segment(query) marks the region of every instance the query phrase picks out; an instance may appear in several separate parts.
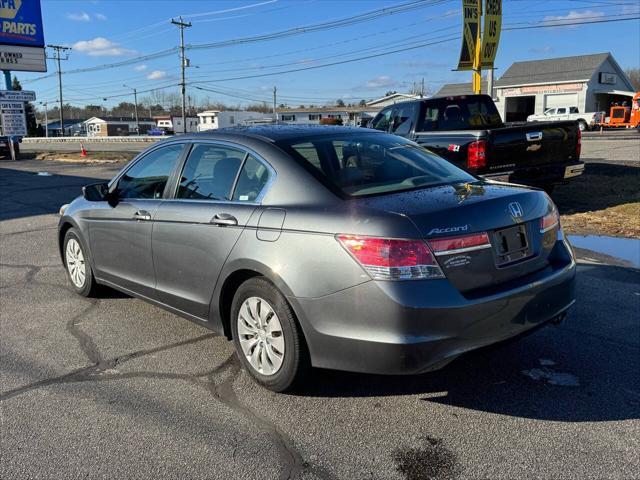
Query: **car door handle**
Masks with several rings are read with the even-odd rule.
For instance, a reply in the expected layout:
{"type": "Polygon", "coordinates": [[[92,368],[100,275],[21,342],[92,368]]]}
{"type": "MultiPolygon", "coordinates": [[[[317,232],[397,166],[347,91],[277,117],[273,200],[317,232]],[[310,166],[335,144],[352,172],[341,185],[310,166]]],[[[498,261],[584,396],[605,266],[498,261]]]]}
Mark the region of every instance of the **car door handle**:
{"type": "Polygon", "coordinates": [[[211,223],[218,225],[225,226],[234,226],[238,224],[237,219],[233,216],[229,214],[225,213],[220,213],[222,214],[217,214],[211,219],[211,223]]]}
{"type": "Polygon", "coordinates": [[[133,215],[133,219],[137,220],[146,221],[150,221],[151,219],[151,215],[148,211],[144,210],[139,210],[133,215]]]}

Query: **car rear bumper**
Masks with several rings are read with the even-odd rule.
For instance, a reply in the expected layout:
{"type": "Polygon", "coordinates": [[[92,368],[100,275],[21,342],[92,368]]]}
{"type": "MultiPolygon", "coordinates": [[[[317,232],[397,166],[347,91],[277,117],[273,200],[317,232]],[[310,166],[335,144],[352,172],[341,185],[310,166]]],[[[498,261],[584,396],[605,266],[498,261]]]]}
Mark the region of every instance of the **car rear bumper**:
{"type": "Polygon", "coordinates": [[[439,368],[463,353],[516,336],[543,324],[567,310],[574,302],[575,275],[576,267],[567,244],[559,242],[566,251],[564,264],[551,267],[530,276],[511,288],[478,298],[466,298],[446,280],[409,281],[405,282],[369,282],[320,298],[289,298],[300,320],[309,348],[313,365],[317,367],[380,374],[415,374],[439,368]]]}
{"type": "MultiPolygon", "coordinates": [[[[558,184],[563,183],[572,178],[584,174],[585,164],[583,161],[572,161],[566,163],[550,164],[538,167],[527,167],[516,170],[510,173],[508,179],[510,183],[522,184],[534,186],[545,186],[551,184],[558,184]]],[[[486,177],[491,179],[491,175],[486,177]]]]}

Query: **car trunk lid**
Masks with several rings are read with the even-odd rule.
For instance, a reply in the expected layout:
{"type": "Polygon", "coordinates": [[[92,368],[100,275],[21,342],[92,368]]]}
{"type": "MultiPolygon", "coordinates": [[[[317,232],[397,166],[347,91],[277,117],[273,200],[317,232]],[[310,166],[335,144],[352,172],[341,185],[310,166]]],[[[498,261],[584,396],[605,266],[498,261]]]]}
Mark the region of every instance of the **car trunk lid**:
{"type": "Polygon", "coordinates": [[[540,219],[549,213],[551,207],[545,194],[539,191],[487,182],[474,184],[449,185],[357,200],[367,206],[397,213],[409,218],[434,251],[437,260],[449,281],[464,294],[472,294],[474,290],[496,286],[527,275],[546,267],[548,263],[547,258],[555,242],[548,241],[551,235],[556,235],[556,231],[541,233],[540,219]],[[454,241],[461,238],[469,238],[471,242],[467,244],[454,241]],[[486,242],[481,242],[479,236],[486,233],[486,242]]]}

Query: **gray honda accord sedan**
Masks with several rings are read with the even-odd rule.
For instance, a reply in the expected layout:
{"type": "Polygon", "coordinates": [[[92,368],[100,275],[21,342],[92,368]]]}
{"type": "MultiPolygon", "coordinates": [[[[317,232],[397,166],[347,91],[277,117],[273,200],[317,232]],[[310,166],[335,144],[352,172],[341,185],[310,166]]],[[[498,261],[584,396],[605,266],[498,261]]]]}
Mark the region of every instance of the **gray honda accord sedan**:
{"type": "Polygon", "coordinates": [[[388,374],[411,374],[437,369],[467,351],[501,341],[560,318],[574,302],[575,264],[570,246],[563,236],[556,207],[543,191],[478,179],[409,140],[371,130],[340,127],[273,126],[238,128],[181,136],[159,143],[144,151],[108,183],[85,186],[83,195],[61,209],[58,246],[72,286],[79,295],[91,295],[103,284],[160,306],[232,339],[241,362],[258,383],[277,392],[295,387],[311,367],[388,374]]]}

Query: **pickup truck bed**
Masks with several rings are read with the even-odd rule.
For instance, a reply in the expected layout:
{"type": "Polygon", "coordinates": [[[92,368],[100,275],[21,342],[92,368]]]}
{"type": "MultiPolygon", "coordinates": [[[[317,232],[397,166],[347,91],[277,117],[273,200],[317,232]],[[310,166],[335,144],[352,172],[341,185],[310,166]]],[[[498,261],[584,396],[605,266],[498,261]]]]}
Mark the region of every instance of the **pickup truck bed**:
{"type": "Polygon", "coordinates": [[[584,169],[584,163],[580,161],[581,134],[576,121],[546,122],[513,125],[503,124],[491,98],[485,95],[464,96],[435,98],[398,103],[381,111],[373,120],[371,126],[376,129],[388,131],[411,139],[431,150],[458,166],[474,174],[490,178],[544,188],[550,190],[556,184],[565,182],[570,178],[580,175],[584,169]]]}

